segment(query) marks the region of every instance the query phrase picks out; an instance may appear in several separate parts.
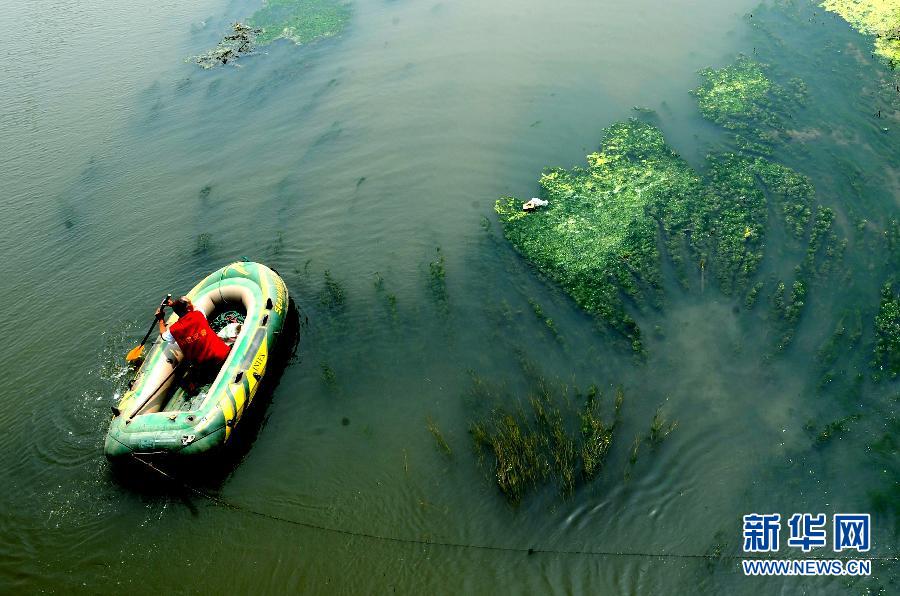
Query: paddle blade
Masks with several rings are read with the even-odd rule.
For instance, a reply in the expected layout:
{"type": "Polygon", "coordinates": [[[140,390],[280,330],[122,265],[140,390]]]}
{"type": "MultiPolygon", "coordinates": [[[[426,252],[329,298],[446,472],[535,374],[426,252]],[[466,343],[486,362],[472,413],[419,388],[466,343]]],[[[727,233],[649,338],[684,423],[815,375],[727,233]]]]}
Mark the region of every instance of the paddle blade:
{"type": "Polygon", "coordinates": [[[141,358],[143,350],[143,344],[141,344],[132,349],[126,356],[126,361],[130,363],[135,361],[141,358]]]}

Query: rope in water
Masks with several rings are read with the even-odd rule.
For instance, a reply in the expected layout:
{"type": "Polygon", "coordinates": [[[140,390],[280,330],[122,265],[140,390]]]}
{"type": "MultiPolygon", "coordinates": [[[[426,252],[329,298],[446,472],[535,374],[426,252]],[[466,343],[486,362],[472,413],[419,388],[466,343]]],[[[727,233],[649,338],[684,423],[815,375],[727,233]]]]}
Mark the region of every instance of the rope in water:
{"type": "MultiPolygon", "coordinates": [[[[137,455],[133,454],[134,459],[148,467],[157,473],[200,497],[209,501],[218,506],[273,521],[324,532],[392,543],[472,550],[493,551],[531,555],[542,554],[577,556],[647,558],[666,559],[696,559],[720,561],[732,561],[748,559],[773,559],[769,557],[749,555],[728,555],[681,553],[656,553],[636,551],[576,550],[533,547],[529,548],[512,546],[477,544],[399,537],[363,532],[328,526],[283,517],[235,504],[208,493],[176,477],[137,455]]],[[[862,553],[860,557],[834,556],[828,560],[858,560],[862,558],[879,561],[900,561],[900,555],[888,556],[866,556],[862,553]]]]}

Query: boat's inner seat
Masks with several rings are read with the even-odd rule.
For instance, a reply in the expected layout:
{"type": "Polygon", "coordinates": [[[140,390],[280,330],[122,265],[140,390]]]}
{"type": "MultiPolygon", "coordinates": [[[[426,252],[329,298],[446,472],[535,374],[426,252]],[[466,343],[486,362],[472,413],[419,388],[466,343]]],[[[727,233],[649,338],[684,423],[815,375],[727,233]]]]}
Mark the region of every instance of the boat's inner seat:
{"type": "MultiPolygon", "coordinates": [[[[190,368],[182,365],[183,356],[176,344],[165,345],[166,364],[155,366],[152,371],[148,371],[151,376],[145,385],[149,393],[159,386],[157,393],[134,415],[164,411],[169,412],[192,410],[200,408],[213,381],[201,387],[190,388],[185,378],[190,368]]],[[[232,323],[241,323],[240,333],[233,339],[236,344],[246,332],[246,327],[242,325],[248,311],[254,306],[253,294],[243,288],[229,288],[225,291],[215,290],[205,293],[194,302],[194,308],[203,312],[214,331],[218,333],[226,326],[232,323]]],[[[222,366],[227,366],[230,359],[222,366]]]]}

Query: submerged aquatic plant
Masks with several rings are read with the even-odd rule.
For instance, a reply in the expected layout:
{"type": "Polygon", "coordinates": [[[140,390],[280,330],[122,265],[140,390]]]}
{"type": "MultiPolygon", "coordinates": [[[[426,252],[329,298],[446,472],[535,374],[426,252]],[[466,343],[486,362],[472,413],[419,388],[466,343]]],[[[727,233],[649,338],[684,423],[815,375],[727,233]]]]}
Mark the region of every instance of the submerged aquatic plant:
{"type": "Polygon", "coordinates": [[[824,0],[820,4],[824,9],[839,15],[858,31],[863,34],[875,36],[874,53],[891,62],[900,62],[900,2],[896,0],[824,0]]]}
{"type": "Polygon", "coordinates": [[[429,416],[426,421],[426,427],[433,437],[439,449],[448,456],[452,455],[452,450],[434,420],[429,416]]]}
{"type": "Polygon", "coordinates": [[[543,323],[557,341],[561,340],[561,337],[557,328],[552,318],[547,317],[539,303],[533,299],[529,298],[528,301],[536,318],[543,323]]]}
{"type": "Polygon", "coordinates": [[[658,446],[677,426],[677,421],[667,421],[662,412],[662,405],[657,410],[653,417],[647,439],[652,446],[658,446]]]}
{"type": "Polygon", "coordinates": [[[900,292],[896,283],[887,282],[882,288],[880,305],[878,313],[875,319],[875,341],[873,365],[876,379],[886,378],[893,379],[900,373],[900,292]]]}
{"type": "Polygon", "coordinates": [[[210,251],[212,244],[212,238],[211,234],[203,232],[196,237],[193,253],[195,255],[200,255],[208,253],[210,251]]]}
{"type": "Polygon", "coordinates": [[[849,431],[849,425],[854,422],[858,421],[862,416],[858,413],[854,413],[826,424],[820,431],[812,420],[803,426],[807,431],[814,435],[816,444],[820,446],[849,431]]]}
{"type": "Polygon", "coordinates": [[[343,287],[331,274],[329,270],[324,270],[324,285],[319,297],[319,301],[320,305],[332,311],[336,311],[342,309],[346,302],[346,293],[343,287]]]}
{"type": "MultiPolygon", "coordinates": [[[[613,414],[608,420],[601,416],[601,396],[593,385],[585,398],[576,392],[575,404],[569,396],[569,389],[560,383],[551,383],[542,378],[536,378],[527,398],[528,407],[512,409],[501,405],[494,408],[484,420],[471,423],[469,429],[477,452],[482,459],[485,449],[494,456],[494,473],[497,484],[510,503],[517,504],[530,489],[548,481],[554,481],[562,495],[570,495],[580,483],[592,480],[601,469],[611,446],[623,399],[622,391],[616,390],[613,414]]],[[[481,393],[482,389],[473,388],[473,394],[481,393]]]]}
{"type": "Polygon", "coordinates": [[[439,246],[436,249],[437,258],[429,263],[429,285],[433,298],[442,310],[446,312],[448,305],[448,297],[446,283],[446,273],[444,257],[439,246]]]}
{"type": "Polygon", "coordinates": [[[585,404],[580,414],[582,444],[581,448],[582,472],[586,480],[593,479],[601,469],[611,446],[615,428],[619,421],[621,407],[624,400],[624,395],[621,389],[617,388],[615,392],[613,421],[604,421],[600,414],[600,404],[596,387],[592,386],[589,390],[585,404]]]}
{"type": "Polygon", "coordinates": [[[330,388],[336,387],[337,383],[337,378],[336,374],[334,370],[328,363],[324,361],[320,363],[321,377],[324,383],[330,388]]]}

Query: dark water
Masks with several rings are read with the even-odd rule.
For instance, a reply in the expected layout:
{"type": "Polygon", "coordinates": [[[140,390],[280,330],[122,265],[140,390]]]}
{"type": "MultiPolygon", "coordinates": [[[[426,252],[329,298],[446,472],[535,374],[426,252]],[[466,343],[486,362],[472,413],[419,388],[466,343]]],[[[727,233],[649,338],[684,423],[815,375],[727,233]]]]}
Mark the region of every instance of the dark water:
{"type": "MultiPolygon", "coordinates": [[[[3,13],[19,25],[3,42],[0,177],[3,236],[6,345],[0,356],[4,379],[0,591],[195,592],[200,590],[355,592],[414,591],[660,593],[838,593],[896,589],[897,563],[876,563],[872,580],[823,579],[749,580],[734,560],[586,555],[575,551],[738,555],[741,516],[752,511],[871,511],[871,493],[896,483],[895,472],[866,448],[883,433],[897,385],[852,381],[868,365],[878,290],[887,275],[878,238],[899,204],[896,94],[880,83],[891,75],[869,58],[869,41],[803,2],[796,18],[758,12],[755,2],[358,2],[344,35],[303,49],[279,42],[234,68],[201,71],[182,60],[212,46],[230,21],[251,13],[259,3],[21,3],[3,13]],[[820,202],[835,208],[848,248],[842,281],[813,289],[793,347],[773,357],[763,312],[747,313],[709,287],[701,296],[672,290],[664,312],[647,314],[649,360],[642,365],[614,346],[569,299],[530,270],[502,239],[491,208],[500,195],[533,196],[543,166],[579,164],[597,146],[602,129],[642,105],[655,109],[667,141],[695,165],[724,141],[719,131],[701,119],[688,90],[697,85],[696,70],[754,52],[781,74],[804,78],[812,98],[776,159],[813,178],[820,202]],[[294,525],[219,506],[157,478],[158,490],[135,490],[111,479],[101,449],[110,407],[128,376],[120,357],[139,340],[158,294],[184,292],[206,273],[243,255],[281,270],[305,321],[299,356],[280,377],[252,448],[229,476],[203,489],[241,507],[310,525],[294,525]],[[518,508],[509,506],[472,450],[467,426],[486,406],[465,400],[475,376],[522,393],[522,357],[563,383],[625,391],[622,425],[602,476],[563,500],[552,486],[532,492],[518,508]],[[813,356],[848,304],[860,307],[864,339],[842,356],[845,372],[826,390],[815,389],[821,372],[813,356]],[[657,449],[642,453],[624,480],[630,445],[660,406],[679,426],[657,449]],[[805,424],[823,425],[852,413],[864,414],[841,438],[817,447],[805,424]],[[344,308],[328,309],[320,300],[326,270],[347,293],[344,308]],[[433,293],[428,269],[439,249],[445,260],[446,299],[433,293]],[[559,340],[531,313],[529,298],[540,303],[559,329],[559,340]],[[429,418],[439,426],[453,453],[441,453],[427,428],[429,418]],[[511,551],[434,546],[422,542],[492,545],[511,551]]],[[[897,553],[896,520],[888,512],[876,518],[874,556],[897,553]]],[[[761,275],[784,269],[791,255],[774,250],[761,275]]]]}

